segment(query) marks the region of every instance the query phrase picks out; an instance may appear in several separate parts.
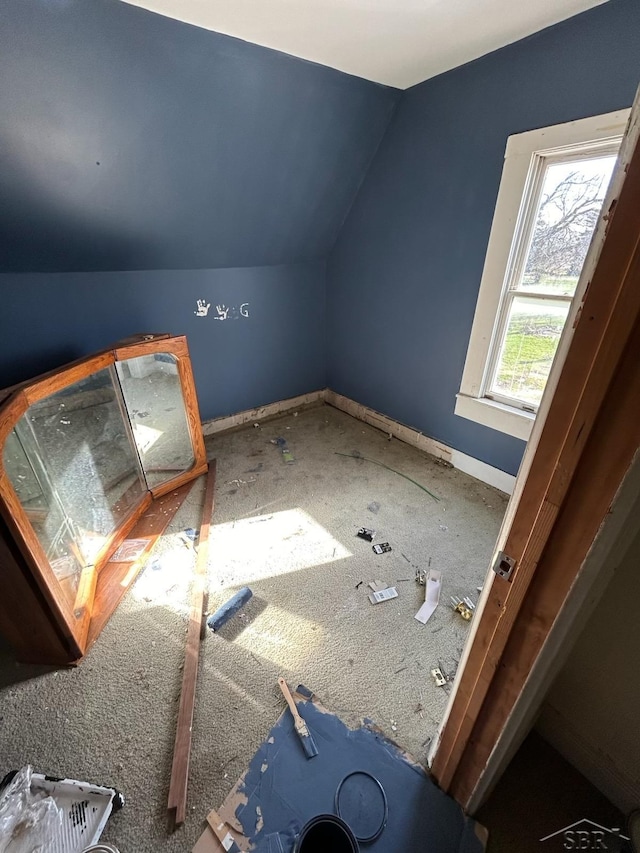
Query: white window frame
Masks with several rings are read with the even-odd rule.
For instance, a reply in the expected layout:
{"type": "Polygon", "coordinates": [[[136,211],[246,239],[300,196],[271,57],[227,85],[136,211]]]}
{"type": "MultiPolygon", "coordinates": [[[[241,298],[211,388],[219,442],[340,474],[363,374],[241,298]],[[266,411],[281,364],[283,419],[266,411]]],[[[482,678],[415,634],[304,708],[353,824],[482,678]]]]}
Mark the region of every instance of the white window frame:
{"type": "Polygon", "coordinates": [[[504,164],[460,390],[456,397],[455,414],[527,441],[537,414],[503,400],[487,397],[487,388],[497,356],[496,340],[500,340],[506,314],[508,274],[514,264],[522,263],[524,259],[511,257],[513,250],[524,243],[519,237],[535,212],[531,203],[539,188],[546,161],[551,162],[585,154],[599,148],[598,153],[605,154],[615,150],[622,140],[631,111],[627,109],[510,136],[507,142],[504,164]]]}

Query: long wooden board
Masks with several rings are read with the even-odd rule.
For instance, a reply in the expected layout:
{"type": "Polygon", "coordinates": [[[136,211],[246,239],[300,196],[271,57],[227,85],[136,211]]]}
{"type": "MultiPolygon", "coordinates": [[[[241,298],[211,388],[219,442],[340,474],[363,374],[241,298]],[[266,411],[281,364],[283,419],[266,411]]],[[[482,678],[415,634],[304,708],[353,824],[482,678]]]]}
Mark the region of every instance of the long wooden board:
{"type": "Polygon", "coordinates": [[[186,806],[193,719],[205,590],[207,574],[209,529],[214,507],[216,464],[214,459],[209,466],[200,531],[198,551],[192,586],[190,612],[187,635],[182,687],[178,714],[173,758],[167,807],[174,822],[174,827],[184,823],[186,815],[186,806]]]}

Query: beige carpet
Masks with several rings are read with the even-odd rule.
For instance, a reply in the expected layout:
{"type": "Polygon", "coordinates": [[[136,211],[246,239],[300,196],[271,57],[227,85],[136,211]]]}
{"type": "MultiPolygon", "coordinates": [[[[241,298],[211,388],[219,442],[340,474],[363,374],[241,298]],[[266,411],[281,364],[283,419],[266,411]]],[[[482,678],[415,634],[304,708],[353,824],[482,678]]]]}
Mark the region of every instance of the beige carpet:
{"type": "Polygon", "coordinates": [[[185,527],[199,527],[203,485],[197,483],[160,547],[160,567],[147,567],[79,668],[55,671],[16,664],[7,651],[0,655],[0,771],[32,763],[38,771],[117,786],[126,795],[125,809],[112,817],[103,836],[126,853],[189,850],[200,833],[207,810],[221,802],[284,707],[275,682],[280,673],[294,686],[302,681],[350,725],[367,716],[422,762],[445,708],[448,688],[436,688],[429,671],[438,664],[453,675],[470,626],[449,608],[450,595],[477,597],[476,587],[482,583],[506,503],[505,495],[329,407],[322,406],[207,440],[209,455],[219,461],[212,534],[210,611],[225,601],[238,588],[248,583],[255,595],[246,608],[216,636],[209,632],[202,649],[193,737],[188,820],[172,837],[167,834],[166,801],[184,648],[189,570],[194,556],[178,535],[185,527]],[[415,568],[427,569],[429,561],[444,574],[441,605],[425,627],[413,618],[425,595],[414,580],[415,568]],[[397,586],[399,598],[373,606],[368,599],[367,581],[381,579],[397,586]],[[393,552],[379,556],[354,534],[360,525],[377,529],[376,541],[389,541],[393,552]],[[339,456],[335,452],[368,456],[404,473],[440,497],[439,502],[402,477],[368,462],[339,456]],[[285,464],[280,449],[269,440],[284,437],[296,462],[285,464]]]}

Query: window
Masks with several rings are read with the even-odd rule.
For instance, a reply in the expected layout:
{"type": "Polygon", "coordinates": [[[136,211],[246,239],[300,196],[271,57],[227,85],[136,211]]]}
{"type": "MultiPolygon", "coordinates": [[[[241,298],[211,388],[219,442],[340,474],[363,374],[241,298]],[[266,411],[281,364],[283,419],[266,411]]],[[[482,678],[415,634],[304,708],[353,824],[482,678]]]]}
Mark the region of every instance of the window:
{"type": "Polygon", "coordinates": [[[617,157],[629,110],[618,112],[512,136],[508,139],[502,176],[463,377],[455,408],[457,414],[523,439],[528,438],[576,288],[617,157]]]}

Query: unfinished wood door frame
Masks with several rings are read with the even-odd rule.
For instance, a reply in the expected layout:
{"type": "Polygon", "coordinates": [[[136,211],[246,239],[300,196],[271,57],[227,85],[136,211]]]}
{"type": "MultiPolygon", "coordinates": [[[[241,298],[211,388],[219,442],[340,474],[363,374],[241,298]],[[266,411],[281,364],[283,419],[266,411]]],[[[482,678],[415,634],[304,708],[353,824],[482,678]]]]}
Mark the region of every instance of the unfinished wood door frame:
{"type": "Polygon", "coordinates": [[[631,463],[640,441],[637,404],[639,390],[635,355],[640,349],[640,109],[637,97],[616,170],[581,278],[578,291],[496,546],[516,560],[516,568],[509,582],[490,572],[442,728],[433,751],[432,774],[442,787],[468,808],[489,760],[537,658],[631,463]],[[608,448],[611,457],[604,459],[603,448],[608,448]]]}

